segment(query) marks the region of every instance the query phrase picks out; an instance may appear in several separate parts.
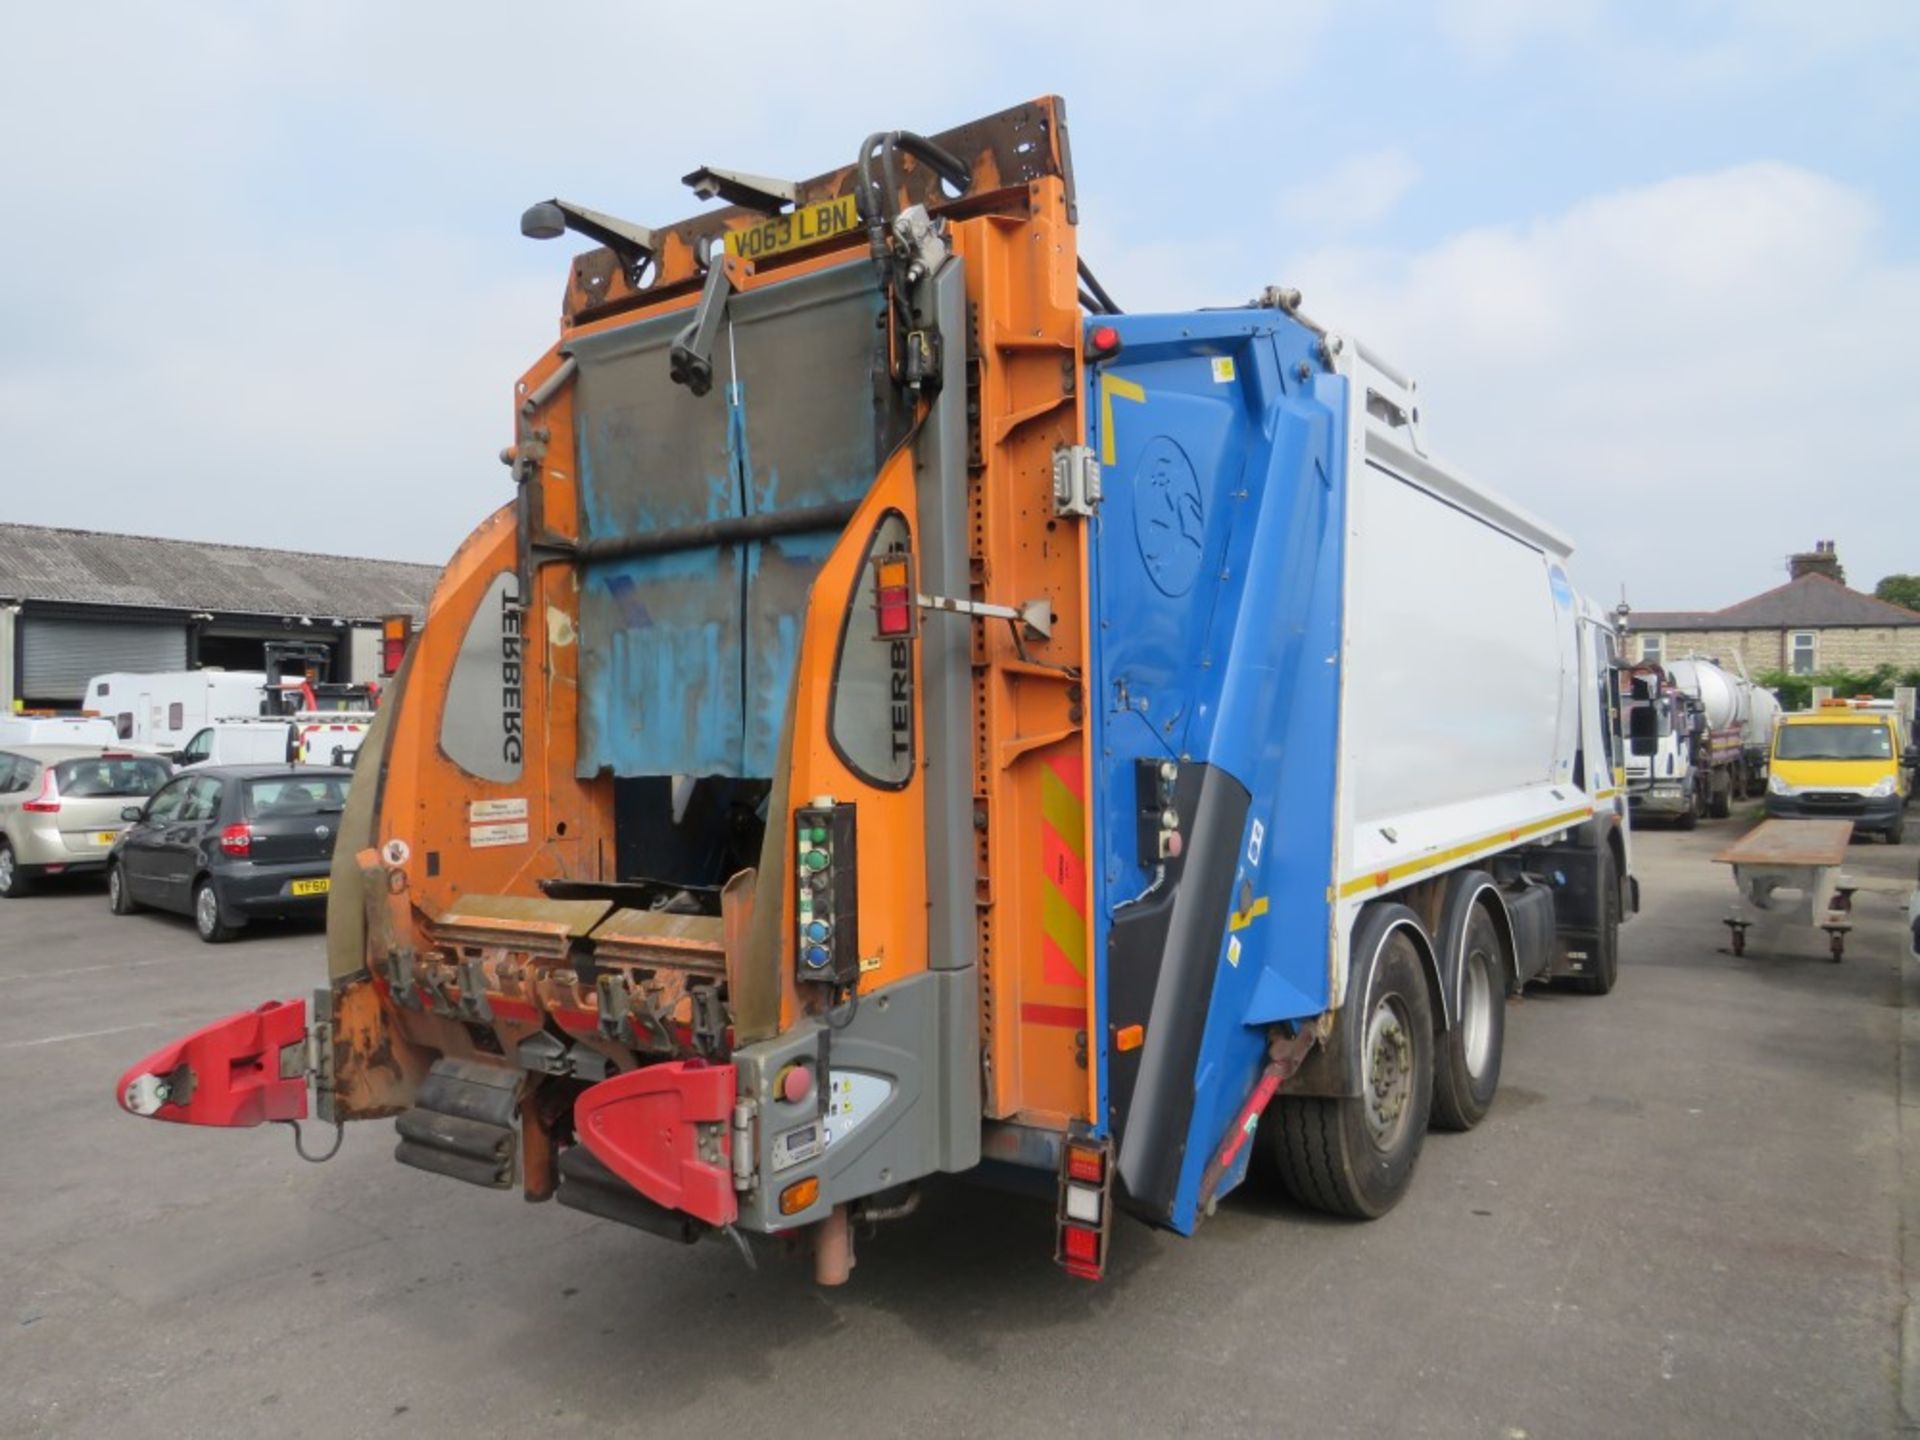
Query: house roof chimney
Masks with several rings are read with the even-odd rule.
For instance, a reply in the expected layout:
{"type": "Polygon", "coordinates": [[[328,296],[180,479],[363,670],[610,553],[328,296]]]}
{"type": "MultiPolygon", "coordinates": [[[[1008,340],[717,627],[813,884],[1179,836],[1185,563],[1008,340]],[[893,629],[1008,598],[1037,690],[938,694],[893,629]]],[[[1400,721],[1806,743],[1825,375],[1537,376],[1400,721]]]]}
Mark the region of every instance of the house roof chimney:
{"type": "Polygon", "coordinates": [[[1787,566],[1791,580],[1797,580],[1809,574],[1820,574],[1840,584],[1845,584],[1844,571],[1836,555],[1835,543],[1831,540],[1818,540],[1810,551],[1797,553],[1789,557],[1787,566]]]}

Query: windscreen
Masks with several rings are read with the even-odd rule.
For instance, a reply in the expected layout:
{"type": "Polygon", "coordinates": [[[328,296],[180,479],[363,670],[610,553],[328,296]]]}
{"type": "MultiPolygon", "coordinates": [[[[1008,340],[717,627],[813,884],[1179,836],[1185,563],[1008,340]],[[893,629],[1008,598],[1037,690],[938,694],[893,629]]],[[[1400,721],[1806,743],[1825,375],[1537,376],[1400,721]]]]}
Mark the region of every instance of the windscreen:
{"type": "Polygon", "coordinates": [[[1867,760],[1890,759],[1893,753],[1889,729],[1884,725],[1829,723],[1806,723],[1782,726],[1776,748],[1776,758],[1783,760],[1867,760]]]}
{"type": "Polygon", "coordinates": [[[800,622],[814,578],[840,536],[840,523],[723,544],[695,544],[690,528],[854,501],[866,493],[879,469],[874,372],[880,302],[871,266],[862,260],[733,298],[713,352],[714,386],[702,397],[670,381],[671,339],[689,319],[685,311],[575,340],[570,347],[580,365],[575,408],[586,540],[599,544],[679,532],[682,542],[661,553],[597,560],[583,567],[579,775],[769,777],[776,770],[779,733],[797,660],[800,622]]]}
{"type": "Polygon", "coordinates": [[[329,776],[313,777],[286,776],[248,780],[245,786],[245,808],[249,818],[293,817],[337,813],[344,807],[348,782],[346,778],[329,776]]]}
{"type": "Polygon", "coordinates": [[[62,762],[55,769],[55,783],[61,796],[72,799],[118,797],[144,797],[155,793],[170,777],[171,771],[165,763],[156,759],[129,757],[102,757],[62,762]]]}

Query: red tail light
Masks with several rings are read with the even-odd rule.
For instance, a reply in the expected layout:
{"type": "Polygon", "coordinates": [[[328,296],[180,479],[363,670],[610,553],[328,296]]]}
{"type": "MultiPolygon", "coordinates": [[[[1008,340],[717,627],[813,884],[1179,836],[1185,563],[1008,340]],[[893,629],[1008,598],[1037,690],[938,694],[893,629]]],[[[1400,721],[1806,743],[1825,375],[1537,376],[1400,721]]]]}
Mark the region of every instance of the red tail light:
{"type": "Polygon", "coordinates": [[[24,802],[21,808],[25,811],[36,813],[57,813],[61,808],[60,798],[53,770],[49,769],[44,772],[40,791],[34,799],[24,802]]]}
{"type": "Polygon", "coordinates": [[[253,838],[250,825],[241,822],[227,825],[221,833],[220,844],[222,851],[228,855],[243,856],[249,855],[253,838]]]}
{"type": "Polygon", "coordinates": [[[915,632],[915,600],[910,557],[904,554],[888,554],[875,557],[875,607],[877,615],[877,634],[879,638],[910,638],[915,632]]]}

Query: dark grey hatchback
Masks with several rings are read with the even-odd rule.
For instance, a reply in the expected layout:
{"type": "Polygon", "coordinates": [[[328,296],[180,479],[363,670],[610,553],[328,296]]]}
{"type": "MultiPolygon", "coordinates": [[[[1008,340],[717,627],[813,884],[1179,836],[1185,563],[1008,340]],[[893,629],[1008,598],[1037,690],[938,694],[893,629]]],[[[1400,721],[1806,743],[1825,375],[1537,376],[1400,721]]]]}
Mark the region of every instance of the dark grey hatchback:
{"type": "Polygon", "coordinates": [[[211,944],[229,939],[253,917],[316,917],[325,913],[332,851],[352,772],[345,768],[271,765],[199,766],[175,778],[143,805],[123,812],[130,823],[110,852],[107,867],[109,903],[113,913],[125,915],[147,906],[191,915],[201,938],[211,944]]]}

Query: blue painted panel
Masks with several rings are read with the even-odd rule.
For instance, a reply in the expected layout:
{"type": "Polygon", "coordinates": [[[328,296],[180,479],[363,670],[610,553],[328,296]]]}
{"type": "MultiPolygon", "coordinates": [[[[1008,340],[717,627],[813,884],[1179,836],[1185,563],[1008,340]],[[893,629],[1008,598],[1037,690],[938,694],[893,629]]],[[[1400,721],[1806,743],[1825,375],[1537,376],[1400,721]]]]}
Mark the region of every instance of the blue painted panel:
{"type": "MultiPolygon", "coordinates": [[[[1272,311],[1113,317],[1124,348],[1090,374],[1093,444],[1104,460],[1105,497],[1093,533],[1096,810],[1095,953],[1106,955],[1113,913],[1153,884],[1153,873],[1138,863],[1134,822],[1134,760],[1167,756],[1216,766],[1242,782],[1251,798],[1232,890],[1258,913],[1235,931],[1225,925],[1190,1103],[1192,1116],[1171,1225],[1187,1233],[1196,1221],[1199,1179],[1259,1076],[1269,1024],[1316,1015],[1326,1008],[1344,498],[1344,383],[1316,359],[1317,336],[1272,311]]],[[[1109,1058],[1103,1042],[1099,1057],[1103,1093],[1109,1058]]]]}
{"type": "MultiPolygon", "coordinates": [[[[581,369],[575,405],[585,531],[591,540],[612,540],[719,519],[859,499],[878,470],[871,375],[879,298],[865,261],[736,298],[714,353],[716,388],[700,398],[668,379],[668,348],[687,314],[640,322],[574,342],[581,369]]],[[[778,765],[779,734],[797,663],[800,624],[818,571],[840,537],[836,530],[587,566],[582,580],[580,773],[771,776],[778,765]]]]}

